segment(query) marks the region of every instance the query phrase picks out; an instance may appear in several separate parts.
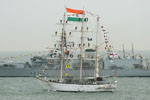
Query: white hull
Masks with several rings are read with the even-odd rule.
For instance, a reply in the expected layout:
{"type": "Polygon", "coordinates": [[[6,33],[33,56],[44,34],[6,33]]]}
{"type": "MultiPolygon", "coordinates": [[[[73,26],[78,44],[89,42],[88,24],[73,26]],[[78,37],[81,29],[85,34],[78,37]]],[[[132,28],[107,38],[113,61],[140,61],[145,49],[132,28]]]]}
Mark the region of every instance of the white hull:
{"type": "Polygon", "coordinates": [[[49,89],[53,91],[68,92],[112,92],[116,89],[116,85],[115,83],[111,84],[113,83],[105,84],[97,84],[99,85],[95,84],[90,85],[86,84],[88,85],[74,84],[69,84],[61,83],[53,82],[49,82],[48,80],[41,78],[38,76],[37,75],[37,79],[38,79],[43,82],[45,82],[42,84],[46,84],[45,83],[49,86],[48,90],[49,89]]]}
{"type": "Polygon", "coordinates": [[[56,91],[67,92],[113,92],[115,90],[116,86],[115,84],[108,84],[94,85],[86,85],[74,84],[70,84],[58,83],[50,82],[50,86],[52,91],[56,91]]]}

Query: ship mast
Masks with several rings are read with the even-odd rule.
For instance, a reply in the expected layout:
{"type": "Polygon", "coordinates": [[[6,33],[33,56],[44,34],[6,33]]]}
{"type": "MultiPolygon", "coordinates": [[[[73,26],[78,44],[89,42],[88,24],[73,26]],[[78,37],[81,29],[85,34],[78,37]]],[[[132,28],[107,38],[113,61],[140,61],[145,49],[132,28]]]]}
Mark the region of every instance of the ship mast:
{"type": "Polygon", "coordinates": [[[80,53],[80,83],[82,79],[82,70],[83,64],[83,60],[84,54],[83,56],[83,51],[84,47],[83,49],[84,37],[84,17],[85,13],[83,14],[82,15],[82,20],[81,33],[81,40],[80,53]]]}
{"type": "Polygon", "coordinates": [[[132,45],[132,59],[134,59],[134,53],[133,42],[132,45]]]}
{"type": "Polygon", "coordinates": [[[125,60],[125,54],[124,43],[123,46],[123,57],[125,60]]]}
{"type": "Polygon", "coordinates": [[[98,76],[99,78],[99,72],[98,59],[98,40],[99,26],[99,17],[97,17],[97,25],[96,38],[96,42],[95,51],[96,49],[95,56],[95,81],[98,76]]]}
{"type": "Polygon", "coordinates": [[[62,24],[63,28],[62,27],[61,40],[62,44],[61,42],[62,46],[61,44],[61,62],[60,75],[60,82],[62,82],[63,75],[62,74],[64,62],[64,48],[65,40],[64,42],[65,30],[65,22],[66,24],[65,16],[66,16],[64,12],[64,16],[62,24]]]}

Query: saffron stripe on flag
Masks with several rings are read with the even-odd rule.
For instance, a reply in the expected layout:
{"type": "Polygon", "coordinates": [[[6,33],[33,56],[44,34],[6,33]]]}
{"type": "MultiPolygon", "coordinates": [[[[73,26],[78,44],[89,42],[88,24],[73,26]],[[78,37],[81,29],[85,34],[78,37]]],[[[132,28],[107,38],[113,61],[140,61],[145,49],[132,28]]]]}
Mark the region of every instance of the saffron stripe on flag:
{"type": "Polygon", "coordinates": [[[66,11],[70,13],[83,14],[84,14],[84,11],[82,10],[76,10],[68,8],[66,8],[66,11]]]}

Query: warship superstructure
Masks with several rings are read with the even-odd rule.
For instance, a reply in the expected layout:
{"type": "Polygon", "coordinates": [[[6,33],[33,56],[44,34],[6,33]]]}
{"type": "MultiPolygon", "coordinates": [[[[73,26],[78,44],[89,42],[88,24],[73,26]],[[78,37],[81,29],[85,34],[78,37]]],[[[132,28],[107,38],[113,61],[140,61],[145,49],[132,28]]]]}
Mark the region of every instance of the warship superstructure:
{"type": "MultiPolygon", "coordinates": [[[[59,63],[61,62],[57,59],[50,60],[47,58],[52,57],[52,54],[57,51],[51,51],[49,54],[41,56],[33,56],[30,60],[30,64],[29,62],[23,63],[7,62],[1,62],[0,65],[0,76],[3,77],[33,77],[40,73],[43,75],[55,77],[59,76],[60,75],[55,73],[58,72],[59,68],[59,63]]],[[[116,76],[127,77],[149,77],[150,75],[150,64],[148,61],[148,59],[143,59],[140,57],[120,57],[118,56],[117,58],[113,58],[113,59],[108,57],[99,59],[99,64],[100,70],[99,74],[102,75],[116,76]]],[[[90,67],[84,67],[85,70],[87,70],[85,74],[84,72],[83,75],[88,76],[92,76],[93,74],[94,62],[90,61],[91,62],[85,62],[84,64],[88,65],[90,67]]],[[[78,64],[76,63],[72,63],[70,67],[71,74],[75,76],[79,75],[79,73],[77,73],[78,67],[72,67],[73,64],[78,64]],[[76,74],[78,75],[75,75],[76,74]]],[[[85,53],[86,56],[90,56],[88,55],[90,54],[92,59],[94,56],[92,56],[94,54],[95,50],[89,49],[87,49],[85,53]]],[[[74,62],[79,62],[78,60],[74,62]]]]}

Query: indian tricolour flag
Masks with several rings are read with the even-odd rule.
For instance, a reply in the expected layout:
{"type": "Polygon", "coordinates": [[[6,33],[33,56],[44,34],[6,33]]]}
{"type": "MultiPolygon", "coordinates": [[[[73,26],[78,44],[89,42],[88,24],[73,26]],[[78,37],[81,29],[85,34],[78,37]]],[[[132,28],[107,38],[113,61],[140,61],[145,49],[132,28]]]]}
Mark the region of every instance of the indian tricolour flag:
{"type": "MultiPolygon", "coordinates": [[[[66,9],[66,10],[68,14],[67,13],[68,18],[67,16],[67,21],[75,21],[82,22],[82,15],[85,14],[84,10],[78,10],[67,8],[66,9]]],[[[87,21],[89,20],[86,18],[84,18],[85,23],[87,21]]]]}

